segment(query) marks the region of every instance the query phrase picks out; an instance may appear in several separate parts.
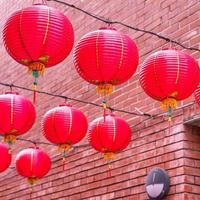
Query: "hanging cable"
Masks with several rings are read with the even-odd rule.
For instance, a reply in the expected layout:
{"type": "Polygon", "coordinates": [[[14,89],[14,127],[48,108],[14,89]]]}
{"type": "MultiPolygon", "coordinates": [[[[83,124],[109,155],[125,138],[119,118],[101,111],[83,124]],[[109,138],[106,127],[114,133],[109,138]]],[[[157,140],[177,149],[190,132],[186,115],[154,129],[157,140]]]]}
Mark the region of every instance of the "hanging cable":
{"type": "MultiPolygon", "coordinates": [[[[28,139],[20,138],[19,136],[15,139],[18,141],[20,141],[30,143],[36,146],[39,145],[46,145],[53,146],[57,147],[57,145],[52,143],[45,142],[41,142],[28,139]]],[[[82,145],[73,145],[73,149],[80,148],[88,147],[90,145],[88,144],[84,144],[82,145]]],[[[3,135],[0,135],[0,137],[3,137],[3,135]]]]}
{"type": "Polygon", "coordinates": [[[161,39],[167,41],[165,42],[170,42],[171,44],[175,44],[185,49],[190,50],[196,51],[200,52],[200,49],[192,47],[188,47],[180,43],[175,40],[173,40],[169,38],[154,32],[150,31],[135,27],[132,26],[119,21],[113,21],[109,19],[106,19],[97,15],[82,9],[72,4],[70,4],[66,2],[58,0],[45,0],[48,1],[53,1],[66,6],[70,7],[83,13],[98,20],[108,24],[110,25],[113,24],[118,24],[127,28],[137,31],[149,34],[157,37],[161,39]]]}
{"type": "MultiPolygon", "coordinates": [[[[66,97],[68,96],[59,95],[43,91],[41,91],[37,90],[36,93],[44,94],[50,96],[61,98],[67,100],[65,99],[81,103],[90,105],[98,107],[102,107],[102,104],[99,104],[95,103],[82,100],[76,98],[66,97]]],[[[138,116],[154,117],[153,115],[146,113],[144,113],[132,112],[119,109],[108,106],[107,109],[112,110],[110,111],[115,111],[119,112],[133,115],[138,116]]],[[[24,87],[13,84],[11,84],[0,82],[0,86],[1,85],[8,87],[16,88],[28,91],[33,91],[33,89],[31,89],[24,87]]]]}

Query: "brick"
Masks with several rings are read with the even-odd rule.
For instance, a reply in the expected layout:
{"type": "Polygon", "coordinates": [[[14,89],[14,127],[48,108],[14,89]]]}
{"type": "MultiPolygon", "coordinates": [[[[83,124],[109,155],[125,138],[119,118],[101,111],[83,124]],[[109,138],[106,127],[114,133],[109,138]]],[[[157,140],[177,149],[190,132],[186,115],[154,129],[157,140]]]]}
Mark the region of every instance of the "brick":
{"type": "MultiPolygon", "coordinates": [[[[135,74],[125,83],[116,87],[108,102],[112,107],[137,113],[136,108],[144,112],[156,115],[155,119],[116,112],[114,113],[126,120],[130,125],[132,132],[131,144],[123,151],[118,153],[116,159],[113,163],[112,176],[108,177],[108,167],[101,154],[89,147],[78,147],[68,155],[64,172],[62,172],[62,163],[56,147],[41,145],[44,150],[49,153],[52,159],[52,168],[48,175],[40,180],[38,184],[33,188],[33,199],[38,200],[48,199],[63,200],[107,200],[111,199],[122,200],[148,200],[145,190],[145,183],[147,175],[153,168],[158,167],[164,168],[170,176],[170,190],[166,200],[175,200],[179,199],[190,200],[199,200],[200,196],[200,158],[200,139],[199,128],[186,127],[182,123],[187,119],[199,115],[200,107],[194,104],[183,108],[181,107],[193,101],[193,96],[178,103],[178,109],[174,111],[171,131],[169,131],[166,113],[160,110],[160,103],[154,100],[145,94],[138,81],[140,68],[146,57],[154,52],[170,46],[168,42],[151,35],[129,29],[116,24],[112,26],[134,39],[138,47],[140,58],[140,62],[135,74]]],[[[199,14],[200,4],[198,0],[184,1],[169,0],[113,1],[104,0],[100,1],[72,0],[72,4],[103,17],[123,22],[132,26],[155,32],[159,34],[180,42],[186,46],[199,48],[199,14]]],[[[38,88],[41,90],[100,104],[103,98],[96,95],[95,87],[81,79],[74,69],[72,52],[68,58],[56,66],[46,70],[44,77],[38,79],[38,88]]],[[[26,68],[15,62],[6,52],[0,39],[0,77],[1,81],[31,88],[32,78],[27,75],[26,68]]],[[[29,188],[24,179],[18,176],[15,170],[10,169],[0,175],[0,200],[7,200],[16,199],[23,200],[29,198],[29,188]]],[[[75,32],[75,44],[85,34],[106,25],[76,10],[66,7],[50,0],[49,5],[57,8],[66,14],[73,24],[75,32]]],[[[46,111],[65,102],[61,99],[39,94],[36,106],[37,114],[36,125],[22,138],[47,142],[40,134],[40,124],[41,118],[46,111]]],[[[1,30],[7,17],[16,10],[31,4],[24,0],[11,0],[9,1],[1,1],[0,5],[3,13],[0,22],[1,30]]],[[[68,102],[85,113],[89,122],[102,115],[102,109],[69,100],[68,102]]],[[[19,141],[13,147],[13,167],[16,153],[30,145],[19,141]]],[[[200,63],[200,53],[183,49],[175,45],[171,45],[189,54],[200,63]]],[[[15,89],[28,98],[32,99],[32,93],[27,91],[15,89]]],[[[10,88],[0,86],[0,91],[5,92],[10,88]]],[[[88,144],[86,137],[81,143],[76,145],[88,144]]]]}

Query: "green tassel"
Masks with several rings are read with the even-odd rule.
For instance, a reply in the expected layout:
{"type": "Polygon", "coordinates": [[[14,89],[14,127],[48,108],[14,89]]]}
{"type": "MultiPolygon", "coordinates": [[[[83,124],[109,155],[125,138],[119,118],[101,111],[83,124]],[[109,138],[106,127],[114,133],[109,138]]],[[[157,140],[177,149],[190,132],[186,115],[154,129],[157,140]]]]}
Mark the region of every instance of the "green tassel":
{"type": "Polygon", "coordinates": [[[172,110],[171,105],[168,109],[168,121],[171,121],[172,115],[172,110]]]}
{"type": "Polygon", "coordinates": [[[32,73],[33,77],[38,78],[39,76],[39,72],[37,70],[33,70],[32,73]]]}
{"type": "Polygon", "coordinates": [[[106,104],[106,100],[104,100],[103,99],[102,104],[106,104]]]}
{"type": "Polygon", "coordinates": [[[172,110],[171,105],[168,109],[168,116],[171,117],[172,117],[172,110]]]}
{"type": "Polygon", "coordinates": [[[37,86],[37,82],[35,80],[33,83],[34,86],[37,86]]]}

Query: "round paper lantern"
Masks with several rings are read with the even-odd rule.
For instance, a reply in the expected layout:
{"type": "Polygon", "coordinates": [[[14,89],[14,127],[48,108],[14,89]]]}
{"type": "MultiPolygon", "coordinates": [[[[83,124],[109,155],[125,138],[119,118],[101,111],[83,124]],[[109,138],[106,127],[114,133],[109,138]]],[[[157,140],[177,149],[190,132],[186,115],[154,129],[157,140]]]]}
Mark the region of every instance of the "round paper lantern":
{"type": "Polygon", "coordinates": [[[56,144],[60,147],[59,148],[64,154],[63,156],[65,157],[65,152],[69,151],[71,147],[71,145],[75,144],[79,142],[83,139],[86,134],[88,125],[87,123],[87,119],[86,118],[82,112],[76,109],[71,107],[71,105],[61,105],[58,107],[56,107],[48,111],[44,116],[42,122],[42,126],[43,134],[46,138],[48,140],[52,143],[56,144]]]}
{"type": "Polygon", "coordinates": [[[197,88],[194,93],[195,100],[198,105],[200,105],[200,82],[197,88]]]}
{"type": "Polygon", "coordinates": [[[74,52],[74,61],[75,67],[80,76],[85,80],[92,84],[97,85],[97,92],[101,94],[110,94],[112,91],[112,86],[121,84],[127,81],[133,75],[136,70],[138,63],[138,51],[136,46],[134,42],[131,38],[124,34],[117,31],[114,28],[108,27],[106,28],[102,28],[99,30],[94,31],[87,34],[82,37],[76,46],[74,52]]]}
{"type": "Polygon", "coordinates": [[[191,95],[194,91],[199,83],[200,77],[200,73],[198,65],[192,57],[185,53],[174,49],[165,49],[167,50],[162,50],[155,53],[149,56],[144,62],[141,67],[140,74],[140,82],[142,87],[146,93],[148,95],[154,99],[162,102],[162,108],[167,111],[168,109],[169,120],[171,116],[172,109],[175,109],[178,101],[185,99],[191,95]]]}
{"type": "Polygon", "coordinates": [[[0,95],[0,134],[5,136],[4,137],[4,141],[9,144],[13,144],[16,140],[16,136],[21,135],[27,132],[33,125],[35,121],[36,116],[35,109],[33,105],[29,100],[15,92],[8,92],[8,93],[0,95]]]}
{"type": "Polygon", "coordinates": [[[0,158],[1,156],[0,163],[0,172],[3,172],[4,171],[10,166],[11,162],[11,155],[7,146],[3,144],[0,143],[0,158]]]}
{"type": "MultiPolygon", "coordinates": [[[[28,67],[30,73],[36,78],[40,75],[39,74],[43,75],[45,69],[53,66],[59,63],[65,59],[69,54],[73,46],[74,41],[74,37],[73,28],[70,22],[64,14],[55,9],[42,4],[36,4],[29,7],[25,8],[14,13],[10,16],[6,23],[4,27],[3,34],[3,38],[5,46],[7,51],[13,59],[19,63],[24,65],[28,67]]],[[[36,90],[37,83],[35,79],[34,84],[34,89],[36,90]]]]}
{"type": "Polygon", "coordinates": [[[131,138],[131,130],[127,122],[120,118],[115,116],[113,114],[111,115],[107,115],[104,117],[100,117],[91,122],[90,126],[89,124],[88,138],[90,145],[96,150],[103,153],[106,160],[110,161],[114,159],[116,153],[126,148],[130,142],[131,138]]]}
{"type": "Polygon", "coordinates": [[[48,155],[43,151],[37,147],[32,147],[34,148],[30,148],[22,150],[16,157],[16,162],[15,160],[16,168],[17,172],[22,176],[27,178],[28,182],[32,185],[35,184],[38,179],[40,179],[46,175],[49,171],[51,167],[51,161],[48,155]]]}
{"type": "Polygon", "coordinates": [[[18,62],[24,65],[28,66],[31,71],[38,71],[42,73],[45,67],[51,67],[59,63],[65,59],[70,52],[73,46],[74,38],[73,28],[70,22],[64,14],[55,9],[42,4],[35,4],[30,7],[20,10],[14,13],[7,21],[4,28],[3,33],[3,37],[4,43],[9,54],[18,62]]]}

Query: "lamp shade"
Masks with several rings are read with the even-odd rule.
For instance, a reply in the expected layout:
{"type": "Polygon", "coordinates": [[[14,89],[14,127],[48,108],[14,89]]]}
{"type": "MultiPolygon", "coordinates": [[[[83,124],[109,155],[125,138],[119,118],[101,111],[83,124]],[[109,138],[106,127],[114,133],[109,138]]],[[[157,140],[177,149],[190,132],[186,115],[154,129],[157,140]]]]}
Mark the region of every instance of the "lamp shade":
{"type": "Polygon", "coordinates": [[[66,16],[57,10],[46,5],[40,4],[36,4],[18,11],[12,14],[8,19],[4,27],[3,32],[3,38],[5,46],[7,51],[14,60],[28,67],[30,71],[37,71],[43,74],[44,68],[51,67],[59,63],[65,59],[69,54],[73,46],[74,40],[74,35],[73,28],[70,22],[66,16]]]}
{"type": "Polygon", "coordinates": [[[35,121],[36,115],[35,109],[33,105],[28,99],[21,95],[15,92],[8,92],[5,94],[0,95],[0,135],[4,135],[6,143],[11,143],[15,142],[16,138],[16,136],[24,134],[29,130],[30,130],[33,125],[35,121]]]}
{"type": "Polygon", "coordinates": [[[5,145],[0,143],[0,158],[1,156],[0,163],[0,172],[3,172],[4,171],[10,166],[11,162],[11,155],[9,151],[9,148],[5,145]]]}
{"type": "Polygon", "coordinates": [[[44,151],[37,147],[35,147],[31,148],[25,149],[18,153],[16,157],[16,162],[15,160],[16,168],[17,172],[22,176],[28,179],[28,181],[31,185],[33,184],[39,179],[45,176],[49,171],[51,167],[51,161],[49,157],[44,151]]]}
{"type": "Polygon", "coordinates": [[[127,122],[120,118],[113,115],[113,114],[111,115],[107,115],[104,117],[100,117],[91,122],[89,126],[88,137],[89,142],[92,147],[96,150],[103,153],[104,154],[104,158],[108,160],[114,159],[116,153],[126,148],[130,142],[131,138],[131,130],[127,122]]]}
{"type": "Polygon", "coordinates": [[[195,100],[198,105],[200,105],[200,85],[199,83],[194,93],[195,100]]]}
{"type": "Polygon", "coordinates": [[[112,92],[112,86],[121,84],[127,81],[133,75],[136,70],[138,63],[138,51],[136,46],[133,40],[125,34],[121,33],[113,28],[109,27],[103,28],[89,33],[83,36],[75,47],[74,52],[74,61],[75,67],[80,76],[85,80],[90,83],[98,86],[97,88],[99,93],[106,93],[108,94],[112,92]]]}
{"type": "Polygon", "coordinates": [[[194,91],[196,89],[200,79],[200,71],[197,62],[189,55],[183,52],[179,51],[175,49],[165,49],[167,50],[162,50],[154,53],[147,57],[141,67],[140,74],[140,83],[142,87],[146,93],[148,95],[154,99],[162,102],[162,106],[164,110],[173,109],[171,108],[176,108],[177,101],[183,100],[190,96],[194,91]]]}
{"type": "Polygon", "coordinates": [[[46,138],[46,139],[52,143],[56,144],[62,149],[67,151],[72,147],[70,146],[79,142],[83,139],[86,134],[88,125],[87,120],[83,113],[80,111],[74,108],[70,105],[61,105],[58,107],[56,107],[48,111],[44,116],[42,122],[42,126],[43,134],[46,138]]]}

